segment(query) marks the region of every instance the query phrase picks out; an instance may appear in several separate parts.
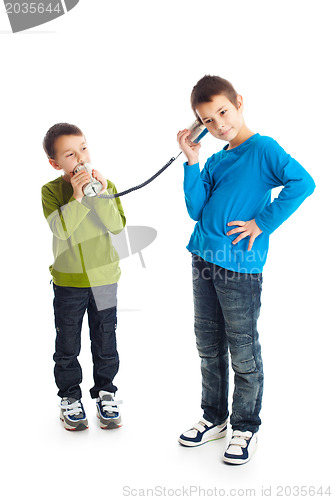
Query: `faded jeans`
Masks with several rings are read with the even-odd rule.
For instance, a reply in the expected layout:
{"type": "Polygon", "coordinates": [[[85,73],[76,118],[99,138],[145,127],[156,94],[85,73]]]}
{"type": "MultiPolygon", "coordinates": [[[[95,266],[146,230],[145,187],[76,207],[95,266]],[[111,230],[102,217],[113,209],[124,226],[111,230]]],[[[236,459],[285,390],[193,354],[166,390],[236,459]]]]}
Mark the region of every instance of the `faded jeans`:
{"type": "Polygon", "coordinates": [[[192,259],[193,292],[194,304],[194,324],[197,348],[201,359],[202,389],[202,407],[205,419],[217,425],[225,421],[229,415],[228,406],[229,372],[229,351],[234,374],[234,389],[230,422],[233,429],[256,432],[261,422],[259,415],[261,407],[263,388],[263,370],[260,345],[258,337],[257,322],[260,313],[262,282],[262,274],[237,273],[208,262],[193,254],[192,259]]]}

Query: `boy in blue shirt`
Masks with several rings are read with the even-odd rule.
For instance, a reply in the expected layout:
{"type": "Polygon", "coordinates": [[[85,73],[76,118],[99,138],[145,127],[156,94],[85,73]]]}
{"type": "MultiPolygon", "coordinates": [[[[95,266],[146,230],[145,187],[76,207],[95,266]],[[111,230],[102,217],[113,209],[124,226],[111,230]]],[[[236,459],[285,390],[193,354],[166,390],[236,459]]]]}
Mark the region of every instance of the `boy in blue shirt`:
{"type": "Polygon", "coordinates": [[[186,129],[178,133],[177,140],[188,161],[184,165],[184,190],[187,209],[191,218],[197,222],[187,248],[192,254],[193,288],[196,343],[201,361],[203,418],[190,429],[180,436],[179,441],[184,446],[197,446],[209,441],[224,437],[227,433],[228,406],[229,352],[234,373],[234,392],[230,421],[233,431],[231,440],[223,456],[225,462],[238,465],[249,461],[256,449],[263,389],[263,368],[257,326],[261,305],[260,298],[262,287],[262,270],[266,261],[270,234],[286,220],[314,190],[316,183],[300,164],[289,155],[271,138],[253,132],[246,126],[243,116],[243,100],[228,81],[217,76],[206,75],[192,89],[191,104],[196,117],[214,137],[229,142],[222,150],[209,158],[201,172],[198,166],[200,143],[196,144],[189,140],[190,131],[186,129]],[[271,203],[271,188],[284,186],[277,198],[271,203]]]}

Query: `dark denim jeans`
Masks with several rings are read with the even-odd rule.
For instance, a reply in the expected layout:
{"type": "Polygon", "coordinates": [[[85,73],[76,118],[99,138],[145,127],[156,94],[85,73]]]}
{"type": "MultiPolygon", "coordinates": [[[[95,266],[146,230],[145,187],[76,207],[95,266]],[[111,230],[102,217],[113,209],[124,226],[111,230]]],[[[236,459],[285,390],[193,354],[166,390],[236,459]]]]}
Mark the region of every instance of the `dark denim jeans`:
{"type": "Polygon", "coordinates": [[[82,321],[87,310],[92,353],[94,386],[90,391],[91,398],[97,398],[100,390],[116,392],[117,388],[112,382],[118,371],[119,365],[119,360],[116,343],[117,312],[116,307],[117,283],[109,285],[91,288],[85,288],[65,287],[54,285],[54,310],[56,333],[55,353],[53,358],[55,362],[54,374],[59,396],[80,399],[82,395],[80,385],[82,381],[82,371],[78,359],[81,347],[81,335],[82,321]]]}
{"type": "Polygon", "coordinates": [[[260,298],[262,287],[262,274],[247,274],[234,272],[205,261],[197,255],[192,255],[193,287],[196,343],[201,361],[202,385],[202,408],[206,419],[217,425],[222,423],[228,416],[229,362],[229,350],[234,374],[234,390],[230,422],[233,429],[256,432],[261,422],[259,415],[261,407],[263,388],[263,371],[260,346],[258,337],[257,324],[261,305],[260,298]]]}

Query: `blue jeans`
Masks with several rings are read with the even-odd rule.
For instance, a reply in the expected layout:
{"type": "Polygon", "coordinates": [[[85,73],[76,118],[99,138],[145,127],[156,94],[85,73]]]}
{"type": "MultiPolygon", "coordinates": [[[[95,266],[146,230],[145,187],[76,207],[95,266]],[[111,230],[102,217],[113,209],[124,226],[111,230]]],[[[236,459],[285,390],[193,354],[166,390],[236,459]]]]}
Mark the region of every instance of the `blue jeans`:
{"type": "Polygon", "coordinates": [[[55,353],[53,357],[55,362],[54,373],[59,396],[80,399],[82,395],[80,385],[82,381],[82,370],[78,360],[81,347],[81,335],[82,321],[87,310],[93,362],[93,369],[94,387],[90,389],[91,398],[97,398],[100,390],[116,393],[117,388],[112,382],[118,371],[119,365],[119,360],[116,343],[116,334],[117,316],[116,305],[117,283],[109,285],[90,288],[64,287],[53,284],[54,292],[54,311],[56,332],[55,353]]]}
{"type": "Polygon", "coordinates": [[[193,292],[195,317],[194,322],[197,348],[201,359],[202,387],[202,402],[201,406],[204,411],[204,418],[217,425],[225,421],[228,416],[229,362],[229,351],[234,375],[234,390],[230,422],[233,429],[256,432],[261,422],[259,415],[261,407],[263,388],[263,370],[257,325],[261,305],[260,298],[262,287],[262,274],[247,274],[234,272],[205,261],[193,253],[192,260],[193,292]]]}

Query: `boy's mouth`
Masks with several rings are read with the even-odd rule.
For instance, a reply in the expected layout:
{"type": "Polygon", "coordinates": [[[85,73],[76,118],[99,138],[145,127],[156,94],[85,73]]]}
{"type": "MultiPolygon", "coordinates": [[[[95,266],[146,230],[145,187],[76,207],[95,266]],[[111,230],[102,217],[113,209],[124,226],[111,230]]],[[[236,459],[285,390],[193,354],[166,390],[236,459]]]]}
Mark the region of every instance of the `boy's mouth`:
{"type": "Polygon", "coordinates": [[[230,132],[231,128],[219,134],[222,136],[226,136],[225,135],[230,132]]]}

